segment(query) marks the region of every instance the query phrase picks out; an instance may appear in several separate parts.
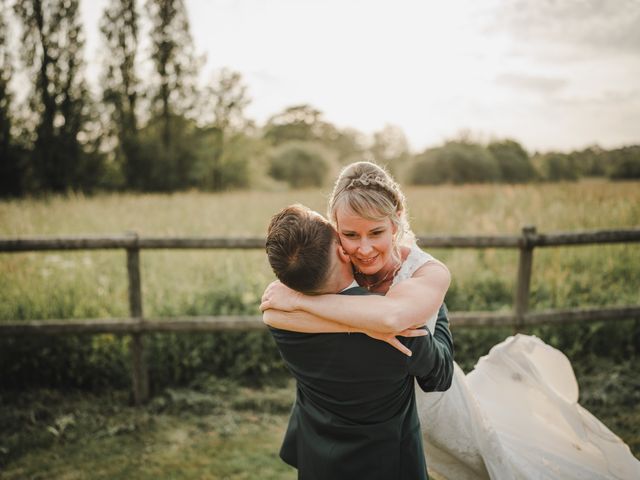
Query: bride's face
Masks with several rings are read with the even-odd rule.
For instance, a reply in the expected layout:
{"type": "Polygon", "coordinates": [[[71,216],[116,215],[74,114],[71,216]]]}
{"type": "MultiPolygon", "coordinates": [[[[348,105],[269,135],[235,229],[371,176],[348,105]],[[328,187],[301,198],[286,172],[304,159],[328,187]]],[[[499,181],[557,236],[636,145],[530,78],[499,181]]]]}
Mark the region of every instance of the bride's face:
{"type": "Polygon", "coordinates": [[[393,238],[396,228],[388,217],[381,220],[370,220],[362,217],[345,208],[339,208],[336,212],[337,229],[342,247],[349,256],[354,267],[365,275],[374,275],[388,265],[393,264],[392,252],[393,248],[393,238]]]}

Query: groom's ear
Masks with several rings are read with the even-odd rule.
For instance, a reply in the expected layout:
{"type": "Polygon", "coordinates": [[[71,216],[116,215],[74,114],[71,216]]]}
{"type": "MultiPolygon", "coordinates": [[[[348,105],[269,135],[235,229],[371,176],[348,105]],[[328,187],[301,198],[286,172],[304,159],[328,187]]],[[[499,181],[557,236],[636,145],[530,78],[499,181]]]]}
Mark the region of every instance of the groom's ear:
{"type": "Polygon", "coordinates": [[[350,258],[338,241],[335,246],[338,257],[342,263],[351,263],[350,258]]]}

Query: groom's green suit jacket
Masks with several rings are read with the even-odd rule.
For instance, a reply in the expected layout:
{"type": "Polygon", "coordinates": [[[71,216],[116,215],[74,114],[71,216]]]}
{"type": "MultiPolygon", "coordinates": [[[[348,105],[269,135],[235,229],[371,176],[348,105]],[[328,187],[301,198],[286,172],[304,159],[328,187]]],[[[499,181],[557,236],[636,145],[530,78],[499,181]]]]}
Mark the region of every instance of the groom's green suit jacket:
{"type": "MultiPolygon", "coordinates": [[[[453,374],[453,344],[445,305],[440,310],[433,335],[411,338],[398,337],[412,352],[413,356],[408,357],[388,344],[357,333],[304,334],[270,328],[284,361],[297,381],[297,393],[280,454],[285,462],[297,468],[299,479],[338,480],[343,479],[418,480],[427,478],[420,425],[417,413],[414,391],[414,377],[424,391],[443,391],[449,388],[453,374]]],[[[342,293],[353,295],[369,294],[366,290],[356,287],[342,293]]]]}

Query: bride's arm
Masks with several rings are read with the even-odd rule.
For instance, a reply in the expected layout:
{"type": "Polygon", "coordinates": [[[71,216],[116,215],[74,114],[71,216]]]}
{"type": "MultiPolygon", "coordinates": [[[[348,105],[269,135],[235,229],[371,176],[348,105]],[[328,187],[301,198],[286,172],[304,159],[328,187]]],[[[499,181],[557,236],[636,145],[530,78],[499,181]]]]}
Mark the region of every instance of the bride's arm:
{"type": "Polygon", "coordinates": [[[354,327],[316,316],[308,312],[299,310],[293,311],[285,311],[274,309],[267,309],[262,312],[263,317],[263,321],[266,325],[283,330],[304,333],[350,333],[358,331],[354,327]]]}
{"type": "Polygon", "coordinates": [[[301,310],[330,321],[341,323],[359,329],[369,329],[381,332],[398,332],[424,323],[438,312],[450,283],[450,274],[446,266],[438,261],[430,261],[417,270],[412,277],[397,284],[384,296],[357,296],[330,294],[309,296],[293,291],[279,282],[273,282],[264,293],[261,310],[272,308],[285,311],[301,310]]]}
{"type": "Polygon", "coordinates": [[[362,329],[359,329],[318,317],[303,311],[297,311],[287,312],[271,309],[263,311],[263,322],[271,327],[277,328],[283,330],[305,333],[363,333],[374,339],[388,343],[392,346],[408,356],[412,356],[412,351],[396,338],[396,336],[413,337],[423,336],[429,333],[423,329],[409,329],[395,333],[385,333],[362,329]]]}

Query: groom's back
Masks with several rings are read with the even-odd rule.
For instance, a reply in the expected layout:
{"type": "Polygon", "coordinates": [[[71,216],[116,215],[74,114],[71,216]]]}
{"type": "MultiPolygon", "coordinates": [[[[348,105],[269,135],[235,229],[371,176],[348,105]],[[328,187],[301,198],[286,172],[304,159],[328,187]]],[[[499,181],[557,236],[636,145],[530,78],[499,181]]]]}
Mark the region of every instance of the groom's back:
{"type": "MultiPolygon", "coordinates": [[[[271,331],[285,361],[297,381],[297,396],[280,456],[288,463],[298,468],[300,478],[335,479],[348,478],[389,479],[414,479],[427,478],[419,422],[415,407],[414,379],[411,375],[411,359],[386,343],[374,340],[361,333],[302,334],[272,328],[271,331]]],[[[421,338],[406,340],[409,344],[421,342],[421,338]]]]}

